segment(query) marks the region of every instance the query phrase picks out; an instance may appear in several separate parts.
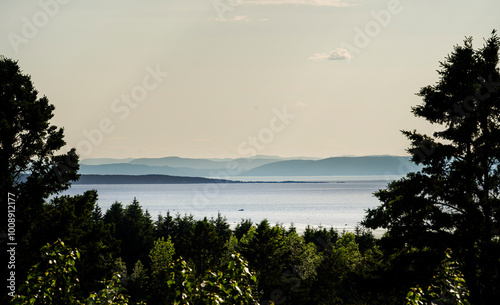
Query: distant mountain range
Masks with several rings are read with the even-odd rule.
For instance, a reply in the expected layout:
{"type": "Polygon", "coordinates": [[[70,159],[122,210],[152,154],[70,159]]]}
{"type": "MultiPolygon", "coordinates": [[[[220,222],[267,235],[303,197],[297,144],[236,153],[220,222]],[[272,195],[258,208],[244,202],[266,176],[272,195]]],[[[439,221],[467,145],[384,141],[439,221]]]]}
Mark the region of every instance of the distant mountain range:
{"type": "Polygon", "coordinates": [[[374,156],[352,157],[335,157],[323,159],[313,158],[285,158],[270,156],[258,156],[253,158],[225,159],[199,159],[175,157],[130,159],[86,159],[81,161],[80,174],[85,175],[163,175],[193,177],[213,177],[262,176],[343,176],[366,175],[404,175],[411,171],[417,171],[421,168],[410,162],[410,157],[404,156],[374,156]]]}
{"type": "Polygon", "coordinates": [[[364,157],[335,157],[318,160],[296,160],[275,162],[268,164],[246,171],[243,175],[252,176],[347,176],[370,175],[404,175],[410,171],[414,171],[419,169],[410,161],[410,157],[380,156],[366,156],[364,157]]]}

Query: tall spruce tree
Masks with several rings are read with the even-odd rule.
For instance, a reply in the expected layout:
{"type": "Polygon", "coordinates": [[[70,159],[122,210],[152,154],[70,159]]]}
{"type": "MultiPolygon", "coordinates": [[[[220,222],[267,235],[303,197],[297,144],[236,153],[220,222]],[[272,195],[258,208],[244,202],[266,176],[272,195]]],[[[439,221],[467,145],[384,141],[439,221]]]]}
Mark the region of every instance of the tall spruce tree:
{"type": "MultiPolygon", "coordinates": [[[[7,262],[5,246],[8,242],[17,243],[16,254],[16,273],[19,282],[26,271],[22,269],[31,266],[30,253],[37,253],[37,249],[30,249],[31,232],[36,229],[36,220],[42,211],[45,200],[51,195],[66,189],[70,186],[70,182],[78,178],[78,157],[73,149],[64,154],[58,154],[59,150],[65,145],[63,129],[49,124],[53,116],[54,107],[45,96],[39,97],[29,75],[23,74],[17,62],[0,55],[0,199],[0,205],[2,220],[0,228],[1,252],[2,262],[7,262]],[[15,210],[11,210],[15,225],[15,234],[8,235],[7,218],[9,197],[15,201],[15,210]]],[[[6,267],[1,267],[2,278],[6,278],[6,267]]]]}
{"type": "Polygon", "coordinates": [[[499,56],[500,40],[495,31],[479,50],[473,49],[472,38],[466,38],[463,45],[455,46],[453,52],[440,64],[439,79],[436,84],[422,88],[418,94],[423,100],[422,104],[412,108],[413,114],[435,124],[440,130],[428,136],[414,131],[402,131],[411,142],[409,151],[414,162],[423,166],[421,171],[409,174],[405,177],[388,185],[387,189],[378,191],[375,195],[383,203],[378,207],[368,211],[364,223],[369,228],[387,228],[386,240],[391,240],[393,247],[407,245],[420,249],[434,249],[442,253],[446,247],[454,249],[464,263],[464,274],[470,289],[472,304],[491,304],[490,300],[500,300],[500,242],[500,89],[499,56]]]}

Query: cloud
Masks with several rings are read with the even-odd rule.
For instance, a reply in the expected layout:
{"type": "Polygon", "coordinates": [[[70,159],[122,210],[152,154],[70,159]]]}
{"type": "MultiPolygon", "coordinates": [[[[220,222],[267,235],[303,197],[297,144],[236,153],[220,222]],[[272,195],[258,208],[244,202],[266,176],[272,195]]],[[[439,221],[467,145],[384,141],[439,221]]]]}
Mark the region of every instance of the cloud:
{"type": "Polygon", "coordinates": [[[208,19],[209,21],[214,20],[214,21],[229,22],[266,22],[270,20],[266,18],[256,19],[251,19],[247,16],[239,15],[234,15],[236,16],[232,16],[232,18],[227,18],[221,17],[213,19],[208,19]]]}
{"type": "Polygon", "coordinates": [[[251,19],[246,16],[240,15],[235,15],[237,16],[232,16],[232,18],[227,18],[221,17],[213,19],[216,21],[229,22],[247,22],[252,21],[251,19]]]}
{"type": "Polygon", "coordinates": [[[349,53],[347,49],[339,48],[335,49],[329,53],[316,53],[312,56],[308,58],[311,60],[348,60],[352,59],[353,56],[349,53]]]}
{"type": "Polygon", "coordinates": [[[350,0],[236,0],[236,3],[246,5],[244,4],[253,5],[285,5],[289,4],[294,5],[321,6],[343,7],[354,6],[350,2],[350,0]]]}
{"type": "Polygon", "coordinates": [[[251,20],[246,16],[236,15],[238,16],[234,16],[231,20],[232,21],[245,21],[247,22],[251,20]]]}

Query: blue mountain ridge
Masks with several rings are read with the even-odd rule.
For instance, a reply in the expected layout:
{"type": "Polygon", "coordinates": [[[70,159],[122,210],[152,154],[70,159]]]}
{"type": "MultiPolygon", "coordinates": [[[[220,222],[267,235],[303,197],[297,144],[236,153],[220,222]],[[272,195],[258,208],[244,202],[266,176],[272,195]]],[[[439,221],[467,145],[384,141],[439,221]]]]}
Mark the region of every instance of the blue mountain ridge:
{"type": "Polygon", "coordinates": [[[81,175],[164,175],[198,177],[217,177],[222,173],[227,172],[229,168],[236,169],[240,176],[343,176],[366,175],[404,175],[409,172],[421,169],[410,161],[410,157],[404,156],[363,156],[361,157],[335,157],[317,160],[273,159],[238,159],[219,161],[204,159],[194,159],[175,157],[148,159],[149,158],[134,159],[127,163],[121,163],[89,165],[83,160],[79,170],[81,175]]]}

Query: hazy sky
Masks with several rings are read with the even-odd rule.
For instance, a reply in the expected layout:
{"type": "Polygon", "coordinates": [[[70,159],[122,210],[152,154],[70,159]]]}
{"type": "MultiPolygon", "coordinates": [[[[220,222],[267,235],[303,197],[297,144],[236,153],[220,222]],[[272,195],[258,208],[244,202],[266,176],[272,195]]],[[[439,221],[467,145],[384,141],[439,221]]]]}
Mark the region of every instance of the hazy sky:
{"type": "Polygon", "coordinates": [[[64,127],[68,146],[77,148],[82,158],[99,157],[159,157],[176,155],[186,157],[244,157],[255,153],[269,155],[326,157],[343,155],[404,154],[408,143],[398,130],[415,128],[427,132],[436,129],[410,114],[410,108],[422,101],[415,94],[419,88],[437,82],[439,65],[455,44],[461,44],[465,36],[473,36],[477,48],[493,29],[500,30],[500,0],[463,1],[459,0],[356,0],[119,0],[58,0],[24,1],[2,0],[0,43],[0,54],[18,60],[23,71],[31,75],[36,87],[56,108],[53,124],[64,127]]]}

